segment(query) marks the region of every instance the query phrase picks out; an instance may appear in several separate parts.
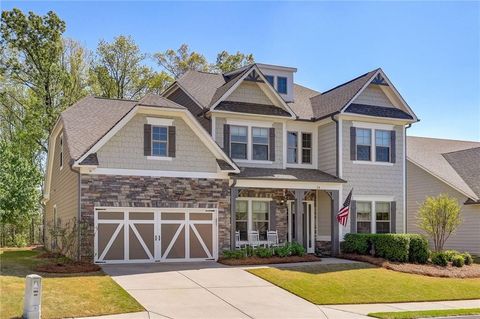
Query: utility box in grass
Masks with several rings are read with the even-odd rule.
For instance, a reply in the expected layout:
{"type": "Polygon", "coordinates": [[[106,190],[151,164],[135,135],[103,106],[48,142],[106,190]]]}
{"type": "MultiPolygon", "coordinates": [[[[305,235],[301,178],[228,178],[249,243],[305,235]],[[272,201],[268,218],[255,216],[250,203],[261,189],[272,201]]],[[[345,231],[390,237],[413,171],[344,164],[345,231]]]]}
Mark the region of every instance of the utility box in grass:
{"type": "Polygon", "coordinates": [[[26,276],[25,293],[24,298],[23,319],[41,319],[41,303],[42,285],[41,281],[42,277],[38,275],[33,274],[26,276]]]}

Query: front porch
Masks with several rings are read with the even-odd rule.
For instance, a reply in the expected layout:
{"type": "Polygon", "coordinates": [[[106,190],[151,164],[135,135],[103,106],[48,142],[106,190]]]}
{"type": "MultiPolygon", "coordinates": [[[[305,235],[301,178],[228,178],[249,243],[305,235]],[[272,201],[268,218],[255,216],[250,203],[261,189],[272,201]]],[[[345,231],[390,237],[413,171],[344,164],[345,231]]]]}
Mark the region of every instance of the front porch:
{"type": "Polygon", "coordinates": [[[335,218],[339,208],[343,180],[317,170],[303,169],[272,169],[246,168],[233,182],[231,189],[231,249],[235,249],[240,244],[248,244],[248,233],[252,231],[258,231],[261,243],[267,244],[267,231],[277,231],[280,244],[293,241],[303,245],[307,253],[314,253],[319,249],[324,253],[327,248],[330,255],[337,255],[339,251],[339,228],[335,218]],[[235,234],[236,230],[240,233],[239,244],[235,234]]]}

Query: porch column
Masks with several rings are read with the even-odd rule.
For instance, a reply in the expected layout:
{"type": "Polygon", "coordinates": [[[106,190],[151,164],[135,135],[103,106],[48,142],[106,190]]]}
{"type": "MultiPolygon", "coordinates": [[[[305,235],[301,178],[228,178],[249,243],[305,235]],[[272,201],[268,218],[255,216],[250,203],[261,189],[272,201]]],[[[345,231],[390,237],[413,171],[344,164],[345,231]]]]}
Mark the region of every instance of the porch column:
{"type": "Polygon", "coordinates": [[[336,190],[335,191],[331,191],[331,252],[332,256],[337,256],[340,252],[339,229],[339,228],[336,216],[339,210],[339,192],[340,191],[336,190]]]}
{"type": "Polygon", "coordinates": [[[307,190],[295,190],[295,224],[296,228],[295,233],[296,234],[295,239],[300,245],[305,246],[304,243],[304,231],[303,227],[304,223],[304,219],[303,202],[306,191],[307,190]]]}
{"type": "Polygon", "coordinates": [[[236,220],[236,199],[238,196],[238,188],[234,187],[232,187],[230,191],[231,195],[230,202],[231,224],[231,229],[230,233],[231,237],[231,250],[235,250],[236,246],[235,240],[236,220]]]}

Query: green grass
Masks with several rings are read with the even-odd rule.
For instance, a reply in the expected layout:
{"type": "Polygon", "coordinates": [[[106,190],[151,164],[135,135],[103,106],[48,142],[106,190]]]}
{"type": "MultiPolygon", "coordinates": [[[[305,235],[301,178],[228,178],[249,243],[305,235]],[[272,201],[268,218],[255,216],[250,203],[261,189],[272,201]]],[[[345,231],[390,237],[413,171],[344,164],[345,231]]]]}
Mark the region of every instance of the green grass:
{"type": "Polygon", "coordinates": [[[315,304],[351,304],[401,302],[475,299],[480,298],[480,279],[438,278],[397,272],[362,263],[352,264],[317,265],[286,268],[261,268],[248,270],[253,274],[262,278],[315,304]]]}
{"type": "Polygon", "coordinates": [[[469,315],[475,315],[480,314],[480,308],[470,308],[468,309],[458,309],[438,310],[416,311],[394,312],[385,312],[369,313],[368,316],[384,319],[413,319],[417,318],[440,317],[454,316],[469,315]]]}
{"type": "MultiPolygon", "coordinates": [[[[143,307],[108,276],[101,272],[86,274],[58,275],[38,273],[43,277],[42,318],[57,318],[87,316],[143,311],[143,307]]],[[[42,251],[22,249],[24,250],[6,250],[0,251],[1,274],[0,279],[0,319],[20,317],[22,315],[25,278],[27,274],[36,273],[33,269],[35,265],[46,262],[46,260],[35,257],[42,251]]]]}

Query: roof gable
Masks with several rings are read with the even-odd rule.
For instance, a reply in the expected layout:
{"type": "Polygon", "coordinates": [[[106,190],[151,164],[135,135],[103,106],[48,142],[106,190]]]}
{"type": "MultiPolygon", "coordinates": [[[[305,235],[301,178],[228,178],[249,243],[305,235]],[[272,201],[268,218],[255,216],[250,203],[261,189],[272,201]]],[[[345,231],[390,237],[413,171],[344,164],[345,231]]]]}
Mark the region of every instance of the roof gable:
{"type": "Polygon", "coordinates": [[[447,161],[470,188],[477,196],[480,200],[480,142],[479,147],[456,151],[448,153],[444,153],[443,156],[447,161]]]}

